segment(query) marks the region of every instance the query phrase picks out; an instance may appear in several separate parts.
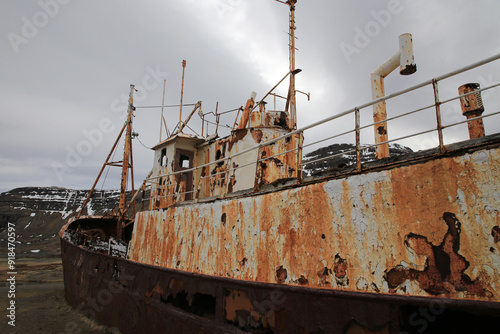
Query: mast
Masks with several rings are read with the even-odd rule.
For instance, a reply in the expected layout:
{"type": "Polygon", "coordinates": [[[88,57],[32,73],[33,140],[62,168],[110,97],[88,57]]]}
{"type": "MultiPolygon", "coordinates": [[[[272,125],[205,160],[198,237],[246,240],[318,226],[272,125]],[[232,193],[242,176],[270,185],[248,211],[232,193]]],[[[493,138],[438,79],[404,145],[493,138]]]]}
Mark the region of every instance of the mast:
{"type": "Polygon", "coordinates": [[[295,42],[295,32],[296,28],[295,23],[295,5],[297,2],[297,0],[290,0],[286,1],[276,0],[275,1],[288,5],[290,9],[289,20],[289,64],[290,82],[285,111],[289,112],[289,125],[292,130],[297,130],[296,103],[295,75],[297,74],[295,64],[295,49],[296,51],[295,42]]]}
{"type": "MultiPolygon", "coordinates": [[[[184,79],[186,64],[186,60],[183,60],[182,65],[183,68],[182,75],[181,93],[180,104],[179,123],[178,127],[180,128],[182,124],[182,117],[183,99],[184,80],[184,79]]],[[[180,132],[182,131],[177,131],[180,132]]]]}
{"type": "Polygon", "coordinates": [[[287,1],[290,7],[290,15],[289,36],[290,40],[289,45],[289,50],[290,76],[290,115],[291,121],[290,126],[292,130],[296,130],[297,126],[296,111],[296,100],[295,79],[295,75],[294,71],[296,70],[295,65],[295,28],[296,30],[295,21],[295,5],[298,0],[291,0],[287,1]]]}
{"type": "MultiPolygon", "coordinates": [[[[120,217],[124,217],[126,208],[126,192],[128,177],[128,172],[129,168],[133,168],[133,164],[130,162],[131,152],[132,128],[132,119],[134,107],[133,104],[133,93],[135,89],[135,85],[130,85],[130,90],[128,112],[126,124],[126,133],[124,151],[123,159],[122,164],[122,169],[121,188],[119,206],[120,217]]],[[[117,237],[121,239],[123,230],[123,224],[122,219],[119,219],[117,226],[117,237]]]]}
{"type": "MultiPolygon", "coordinates": [[[[164,111],[165,95],[166,83],[166,79],[164,79],[163,86],[163,93],[162,104],[160,122],[160,131],[159,142],[163,141],[162,140],[162,133],[164,117],[164,111]]],[[[166,127],[167,136],[168,138],[168,130],[166,127]]]]}

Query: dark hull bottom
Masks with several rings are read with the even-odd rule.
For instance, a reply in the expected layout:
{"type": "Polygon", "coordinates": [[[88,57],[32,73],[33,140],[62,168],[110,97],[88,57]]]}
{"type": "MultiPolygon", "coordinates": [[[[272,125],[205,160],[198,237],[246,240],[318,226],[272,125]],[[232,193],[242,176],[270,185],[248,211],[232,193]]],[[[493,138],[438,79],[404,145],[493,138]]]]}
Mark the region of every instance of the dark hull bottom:
{"type": "Polygon", "coordinates": [[[65,296],[68,303],[80,313],[110,327],[116,327],[123,333],[339,333],[437,333],[452,332],[456,333],[487,332],[499,325],[500,303],[492,303],[381,295],[373,293],[360,293],[315,289],[285,285],[256,283],[196,274],[150,266],[89,251],[61,239],[61,247],[64,270],[65,296]]]}

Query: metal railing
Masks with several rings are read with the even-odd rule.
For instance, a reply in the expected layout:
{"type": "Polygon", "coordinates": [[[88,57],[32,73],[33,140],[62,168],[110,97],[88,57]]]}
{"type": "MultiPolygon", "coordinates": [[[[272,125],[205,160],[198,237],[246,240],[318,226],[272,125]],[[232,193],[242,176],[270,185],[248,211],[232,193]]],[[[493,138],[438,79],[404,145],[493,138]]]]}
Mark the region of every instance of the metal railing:
{"type": "MultiPolygon", "coordinates": [[[[146,180],[152,184],[157,183],[159,179],[180,175],[177,180],[181,179],[181,174],[192,172],[223,163],[230,167],[230,161],[236,157],[257,150],[257,152],[266,146],[295,135],[300,134],[346,116],[353,115],[355,122],[355,128],[320,139],[268,157],[260,158],[253,162],[226,169],[220,172],[199,177],[203,179],[212,178],[224,174],[228,175],[238,169],[257,164],[263,161],[294,152],[301,152],[302,149],[350,134],[355,134],[355,149],[300,163],[301,167],[348,153],[356,153],[356,166],[357,170],[362,170],[361,151],[387,143],[391,143],[435,132],[438,136],[438,148],[441,153],[445,152],[446,146],[443,138],[443,130],[476,120],[499,115],[500,111],[488,112],[481,116],[443,125],[441,113],[441,106],[472,94],[493,89],[500,86],[500,82],[469,93],[456,96],[440,102],[438,84],[441,81],[500,59],[500,54],[496,55],[470,65],[410,87],[328,117],[296,130],[246,149],[227,157],[181,171],[151,177],[146,180]],[[435,108],[435,116],[436,126],[425,130],[391,139],[386,141],[371,145],[361,145],[360,134],[363,129],[371,128],[382,122],[387,122],[413,115],[431,108],[435,108]],[[391,117],[379,122],[361,125],[360,118],[362,110],[373,106],[381,102],[390,100],[427,86],[431,86],[434,93],[434,103],[391,117]]],[[[195,185],[192,190],[162,195],[162,197],[176,196],[191,194],[195,197],[197,190],[195,185]]],[[[179,182],[165,186],[159,186],[166,194],[168,187],[177,187],[179,182]]],[[[270,95],[272,91],[265,96],[270,95]]]]}

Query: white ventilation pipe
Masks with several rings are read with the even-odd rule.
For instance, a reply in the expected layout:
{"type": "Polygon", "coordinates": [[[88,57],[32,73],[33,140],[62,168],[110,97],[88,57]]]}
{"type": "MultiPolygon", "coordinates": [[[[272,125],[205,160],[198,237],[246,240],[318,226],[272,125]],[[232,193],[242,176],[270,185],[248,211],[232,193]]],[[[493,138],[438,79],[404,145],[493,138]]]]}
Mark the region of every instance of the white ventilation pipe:
{"type": "MultiPolygon", "coordinates": [[[[400,65],[400,75],[409,75],[416,72],[416,65],[414,61],[412,41],[412,34],[404,34],[399,36],[399,50],[387,61],[375,70],[371,75],[372,98],[375,100],[385,96],[384,82],[384,78],[397,68],[400,65]]],[[[379,159],[389,157],[389,144],[384,142],[388,141],[387,124],[386,103],[384,101],[374,105],[374,115],[373,115],[375,126],[374,124],[375,140],[375,144],[383,143],[377,146],[377,158],[379,159]]]]}

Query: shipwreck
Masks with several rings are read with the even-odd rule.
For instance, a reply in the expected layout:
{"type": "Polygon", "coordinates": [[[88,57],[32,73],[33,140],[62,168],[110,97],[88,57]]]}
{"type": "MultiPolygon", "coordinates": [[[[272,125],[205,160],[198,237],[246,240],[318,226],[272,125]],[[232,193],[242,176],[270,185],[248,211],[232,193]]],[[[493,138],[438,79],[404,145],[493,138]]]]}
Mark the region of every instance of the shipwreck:
{"type": "Polygon", "coordinates": [[[202,135],[187,134],[187,123],[197,114],[205,125],[210,113],[203,113],[200,101],[185,119],[181,116],[173,131],[155,146],[152,172],[127,202],[124,193],[133,165],[131,154],[135,86],[131,86],[127,119],[118,138],[125,136],[124,157],[118,164],[110,161],[111,153],[103,166],[118,165],[122,168],[122,193],[119,208],[112,214],[98,217],[85,215],[85,205],[60,232],[66,300],[76,310],[124,333],[397,333],[448,332],[481,331],[497,326],[500,316],[500,133],[485,134],[484,123],[500,113],[485,111],[480,94],[500,84],[482,88],[474,83],[462,85],[452,99],[439,100],[439,84],[444,80],[500,59],[500,54],[386,96],[383,79],[396,68],[403,76],[416,72],[411,34],[401,35],[398,52],[372,73],[373,100],[305,127],[298,128],[295,79],[300,70],[295,67],[295,0],[289,0],[290,18],[290,71],[259,100],[254,92],[243,107],[235,109],[235,121],[228,136],[220,137],[202,130],[202,135]],[[307,165],[333,158],[329,155],[312,160],[302,159],[305,147],[348,135],[353,139],[355,163],[306,174],[307,165]],[[429,129],[397,138],[389,136],[391,121],[431,110],[434,125],[429,129]],[[433,103],[417,105],[411,110],[388,118],[385,102],[423,88],[431,95],[433,103]],[[387,148],[392,143],[429,133],[436,135],[437,147],[393,157],[387,148]],[[362,161],[364,149],[360,133],[365,129],[373,131],[377,157],[371,162],[362,161]],[[461,104],[464,117],[459,123],[443,124],[441,113],[443,104],[461,104]],[[448,143],[442,134],[447,128],[467,123],[471,139],[448,143]],[[305,144],[304,137],[326,123],[329,127],[316,142],[305,144]],[[342,117],[351,117],[353,128],[335,129],[335,121],[342,117]],[[288,95],[276,97],[275,88],[288,82],[288,95]],[[281,110],[271,109],[270,98],[280,98],[284,105],[281,110]],[[366,125],[359,120],[365,114],[374,120],[366,125]]]}

